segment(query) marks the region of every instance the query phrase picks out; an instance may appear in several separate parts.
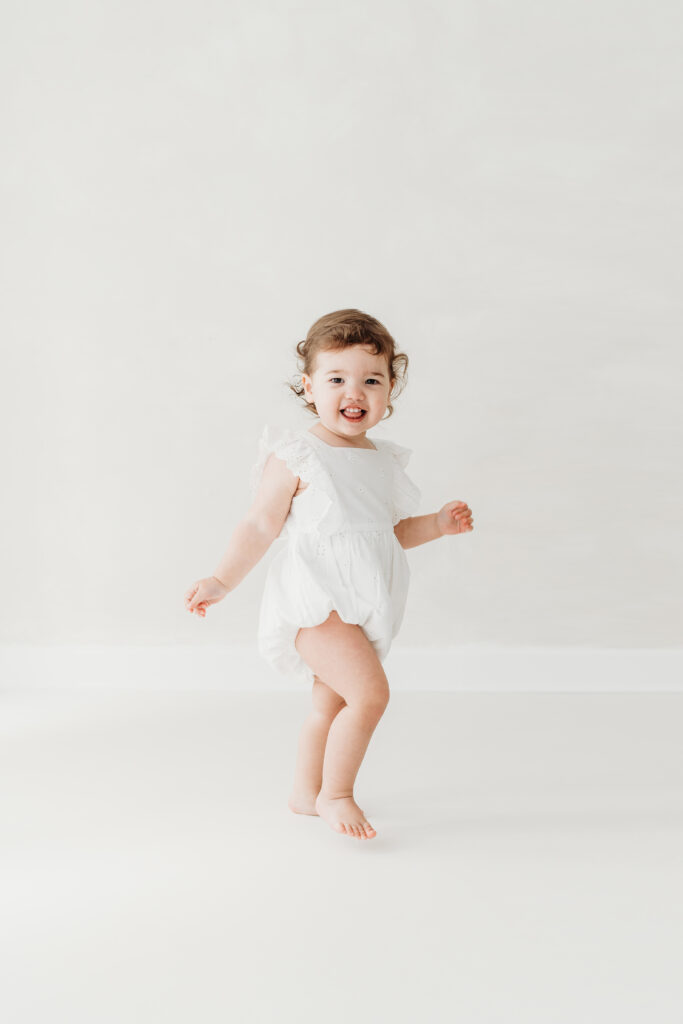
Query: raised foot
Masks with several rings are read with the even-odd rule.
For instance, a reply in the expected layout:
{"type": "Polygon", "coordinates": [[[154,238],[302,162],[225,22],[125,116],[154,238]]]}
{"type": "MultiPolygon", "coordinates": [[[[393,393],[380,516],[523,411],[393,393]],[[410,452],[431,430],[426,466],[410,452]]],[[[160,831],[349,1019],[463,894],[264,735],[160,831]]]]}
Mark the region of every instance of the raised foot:
{"type": "Polygon", "coordinates": [[[330,799],[319,794],[316,800],[315,805],[318,814],[337,832],[361,839],[369,839],[376,837],[376,831],[366,819],[363,812],[351,797],[336,798],[330,799]]]}

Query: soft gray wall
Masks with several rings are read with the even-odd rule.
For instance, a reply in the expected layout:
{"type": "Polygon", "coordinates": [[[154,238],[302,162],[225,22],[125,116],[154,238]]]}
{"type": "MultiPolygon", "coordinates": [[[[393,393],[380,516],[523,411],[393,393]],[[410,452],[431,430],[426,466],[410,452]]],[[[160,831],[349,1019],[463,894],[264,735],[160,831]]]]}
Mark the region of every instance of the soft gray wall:
{"type": "Polygon", "coordinates": [[[263,422],[311,423],[282,382],[296,372],[294,347],[317,317],[338,307],[358,306],[384,321],[410,358],[409,384],[392,419],[375,432],[415,449],[409,472],[423,492],[423,513],[459,497],[474,508],[476,533],[411,550],[412,586],[400,643],[672,647],[681,641],[680,421],[673,410],[680,380],[681,142],[681,9],[672,4],[452,2],[242,3],[13,2],[2,12],[2,184],[5,297],[2,314],[3,563],[0,626],[3,643],[255,643],[258,603],[270,554],[204,622],[184,612],[183,593],[194,579],[212,572],[248,502],[247,481],[263,422]]]}

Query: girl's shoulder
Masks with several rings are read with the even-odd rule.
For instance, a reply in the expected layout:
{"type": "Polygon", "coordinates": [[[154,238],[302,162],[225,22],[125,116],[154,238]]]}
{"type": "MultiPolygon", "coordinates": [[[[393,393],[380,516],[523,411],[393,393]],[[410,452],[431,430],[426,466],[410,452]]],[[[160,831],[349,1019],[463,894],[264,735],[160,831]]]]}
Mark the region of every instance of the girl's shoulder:
{"type": "Polygon", "coordinates": [[[414,450],[389,439],[382,438],[378,439],[372,438],[373,444],[380,450],[384,450],[393,455],[401,467],[406,467],[414,450]]]}

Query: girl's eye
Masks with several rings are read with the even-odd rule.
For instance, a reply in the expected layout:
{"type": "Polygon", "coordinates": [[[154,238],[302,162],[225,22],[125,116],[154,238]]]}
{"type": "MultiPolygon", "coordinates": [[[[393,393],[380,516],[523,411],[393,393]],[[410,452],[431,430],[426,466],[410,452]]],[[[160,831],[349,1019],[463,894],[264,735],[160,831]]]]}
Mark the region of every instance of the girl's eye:
{"type": "MultiPolygon", "coordinates": [[[[343,380],[341,379],[343,378],[336,377],[335,378],[331,378],[329,382],[332,383],[343,380]]],[[[373,381],[378,384],[380,383],[377,379],[373,378],[368,378],[369,381],[373,381]]]]}

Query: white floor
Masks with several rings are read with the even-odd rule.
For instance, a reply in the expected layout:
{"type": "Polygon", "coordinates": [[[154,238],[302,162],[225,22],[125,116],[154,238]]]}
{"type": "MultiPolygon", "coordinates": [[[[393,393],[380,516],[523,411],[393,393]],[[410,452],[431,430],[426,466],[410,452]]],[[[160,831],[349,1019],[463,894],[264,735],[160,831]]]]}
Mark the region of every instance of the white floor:
{"type": "Polygon", "coordinates": [[[0,692],[1,1015],[8,1024],[198,1024],[296,1021],[538,1024],[679,1024],[683,1017],[683,760],[680,755],[683,694],[514,694],[394,693],[374,736],[357,780],[356,796],[379,835],[364,842],[335,834],[320,818],[293,815],[286,807],[298,732],[310,699],[303,693],[27,691],[0,692]]]}

